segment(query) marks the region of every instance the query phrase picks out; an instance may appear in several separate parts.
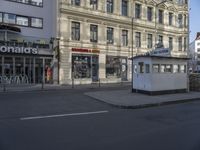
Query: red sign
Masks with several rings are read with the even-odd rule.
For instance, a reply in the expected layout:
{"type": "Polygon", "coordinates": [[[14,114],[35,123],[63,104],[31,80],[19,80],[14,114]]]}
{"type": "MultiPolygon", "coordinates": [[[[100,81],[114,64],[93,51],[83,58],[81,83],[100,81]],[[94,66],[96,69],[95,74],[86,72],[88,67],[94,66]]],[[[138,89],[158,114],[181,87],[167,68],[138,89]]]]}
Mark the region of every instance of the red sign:
{"type": "Polygon", "coordinates": [[[100,53],[100,51],[96,49],[90,49],[76,48],[72,48],[73,53],[74,52],[78,52],[91,53],[100,53]]]}

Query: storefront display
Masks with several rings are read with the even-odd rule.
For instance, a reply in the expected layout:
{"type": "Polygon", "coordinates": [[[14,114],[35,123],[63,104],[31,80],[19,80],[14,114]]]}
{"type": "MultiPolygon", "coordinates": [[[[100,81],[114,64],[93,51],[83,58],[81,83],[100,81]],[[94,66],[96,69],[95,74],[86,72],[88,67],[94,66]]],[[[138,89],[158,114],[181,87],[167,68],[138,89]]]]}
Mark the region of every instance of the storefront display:
{"type": "Polygon", "coordinates": [[[107,56],[106,59],[106,77],[109,78],[121,78],[123,80],[127,80],[127,59],[123,57],[113,56],[107,56]]]}
{"type": "Polygon", "coordinates": [[[41,58],[24,56],[18,57],[20,56],[0,56],[1,63],[0,64],[0,83],[13,84],[23,84],[40,83],[44,80],[45,83],[53,83],[51,82],[52,78],[52,74],[50,74],[50,70],[48,68],[50,68],[52,72],[51,64],[52,58],[50,57],[46,57],[41,58]],[[45,67],[46,67],[46,69],[44,68],[45,67]],[[47,72],[48,70],[48,74],[47,72]]]}
{"type": "Polygon", "coordinates": [[[87,78],[91,78],[95,80],[99,79],[98,78],[98,56],[92,55],[87,55],[73,54],[72,57],[72,78],[77,79],[87,78]]]}

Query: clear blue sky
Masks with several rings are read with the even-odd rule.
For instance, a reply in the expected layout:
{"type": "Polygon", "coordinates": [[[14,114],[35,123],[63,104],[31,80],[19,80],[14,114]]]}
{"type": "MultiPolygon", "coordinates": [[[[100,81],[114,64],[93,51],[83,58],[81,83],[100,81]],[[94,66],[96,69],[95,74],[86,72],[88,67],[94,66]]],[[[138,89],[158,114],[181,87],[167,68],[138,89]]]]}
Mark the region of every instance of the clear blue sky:
{"type": "Polygon", "coordinates": [[[191,42],[195,39],[197,31],[198,32],[200,32],[200,12],[199,14],[200,10],[200,0],[190,0],[190,9],[191,7],[190,14],[190,32],[191,30],[190,35],[190,42],[191,42]]]}

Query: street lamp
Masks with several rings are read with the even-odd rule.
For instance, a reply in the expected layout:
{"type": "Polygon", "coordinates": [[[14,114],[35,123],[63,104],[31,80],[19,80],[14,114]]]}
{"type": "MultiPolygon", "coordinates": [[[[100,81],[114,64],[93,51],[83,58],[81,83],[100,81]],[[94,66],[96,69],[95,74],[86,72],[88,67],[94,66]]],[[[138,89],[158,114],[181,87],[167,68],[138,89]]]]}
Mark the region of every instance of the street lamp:
{"type": "Polygon", "coordinates": [[[131,38],[132,36],[131,43],[131,68],[132,66],[131,71],[132,69],[131,76],[131,84],[132,88],[131,86],[131,92],[133,92],[133,27],[134,17],[132,17],[131,26],[132,35],[131,38]]]}

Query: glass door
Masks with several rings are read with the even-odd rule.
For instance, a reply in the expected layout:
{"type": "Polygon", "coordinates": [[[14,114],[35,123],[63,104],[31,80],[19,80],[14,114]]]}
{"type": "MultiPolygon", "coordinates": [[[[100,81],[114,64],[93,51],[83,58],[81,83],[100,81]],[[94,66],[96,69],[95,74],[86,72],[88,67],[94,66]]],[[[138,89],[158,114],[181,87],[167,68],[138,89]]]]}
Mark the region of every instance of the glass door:
{"type": "Polygon", "coordinates": [[[36,58],[35,61],[35,82],[38,83],[42,83],[43,79],[43,59],[42,58],[40,59],[41,58],[36,58]]]}
{"type": "Polygon", "coordinates": [[[92,81],[95,81],[93,82],[98,81],[99,75],[99,71],[98,73],[99,69],[99,64],[98,63],[99,61],[98,56],[91,56],[92,58],[92,81]]]}
{"type": "Polygon", "coordinates": [[[25,76],[28,80],[29,83],[33,83],[34,82],[33,79],[33,74],[34,70],[33,63],[33,58],[26,58],[25,61],[25,76]]]}
{"type": "Polygon", "coordinates": [[[4,75],[7,77],[9,77],[13,75],[13,58],[11,57],[5,57],[4,60],[4,75]]]}

